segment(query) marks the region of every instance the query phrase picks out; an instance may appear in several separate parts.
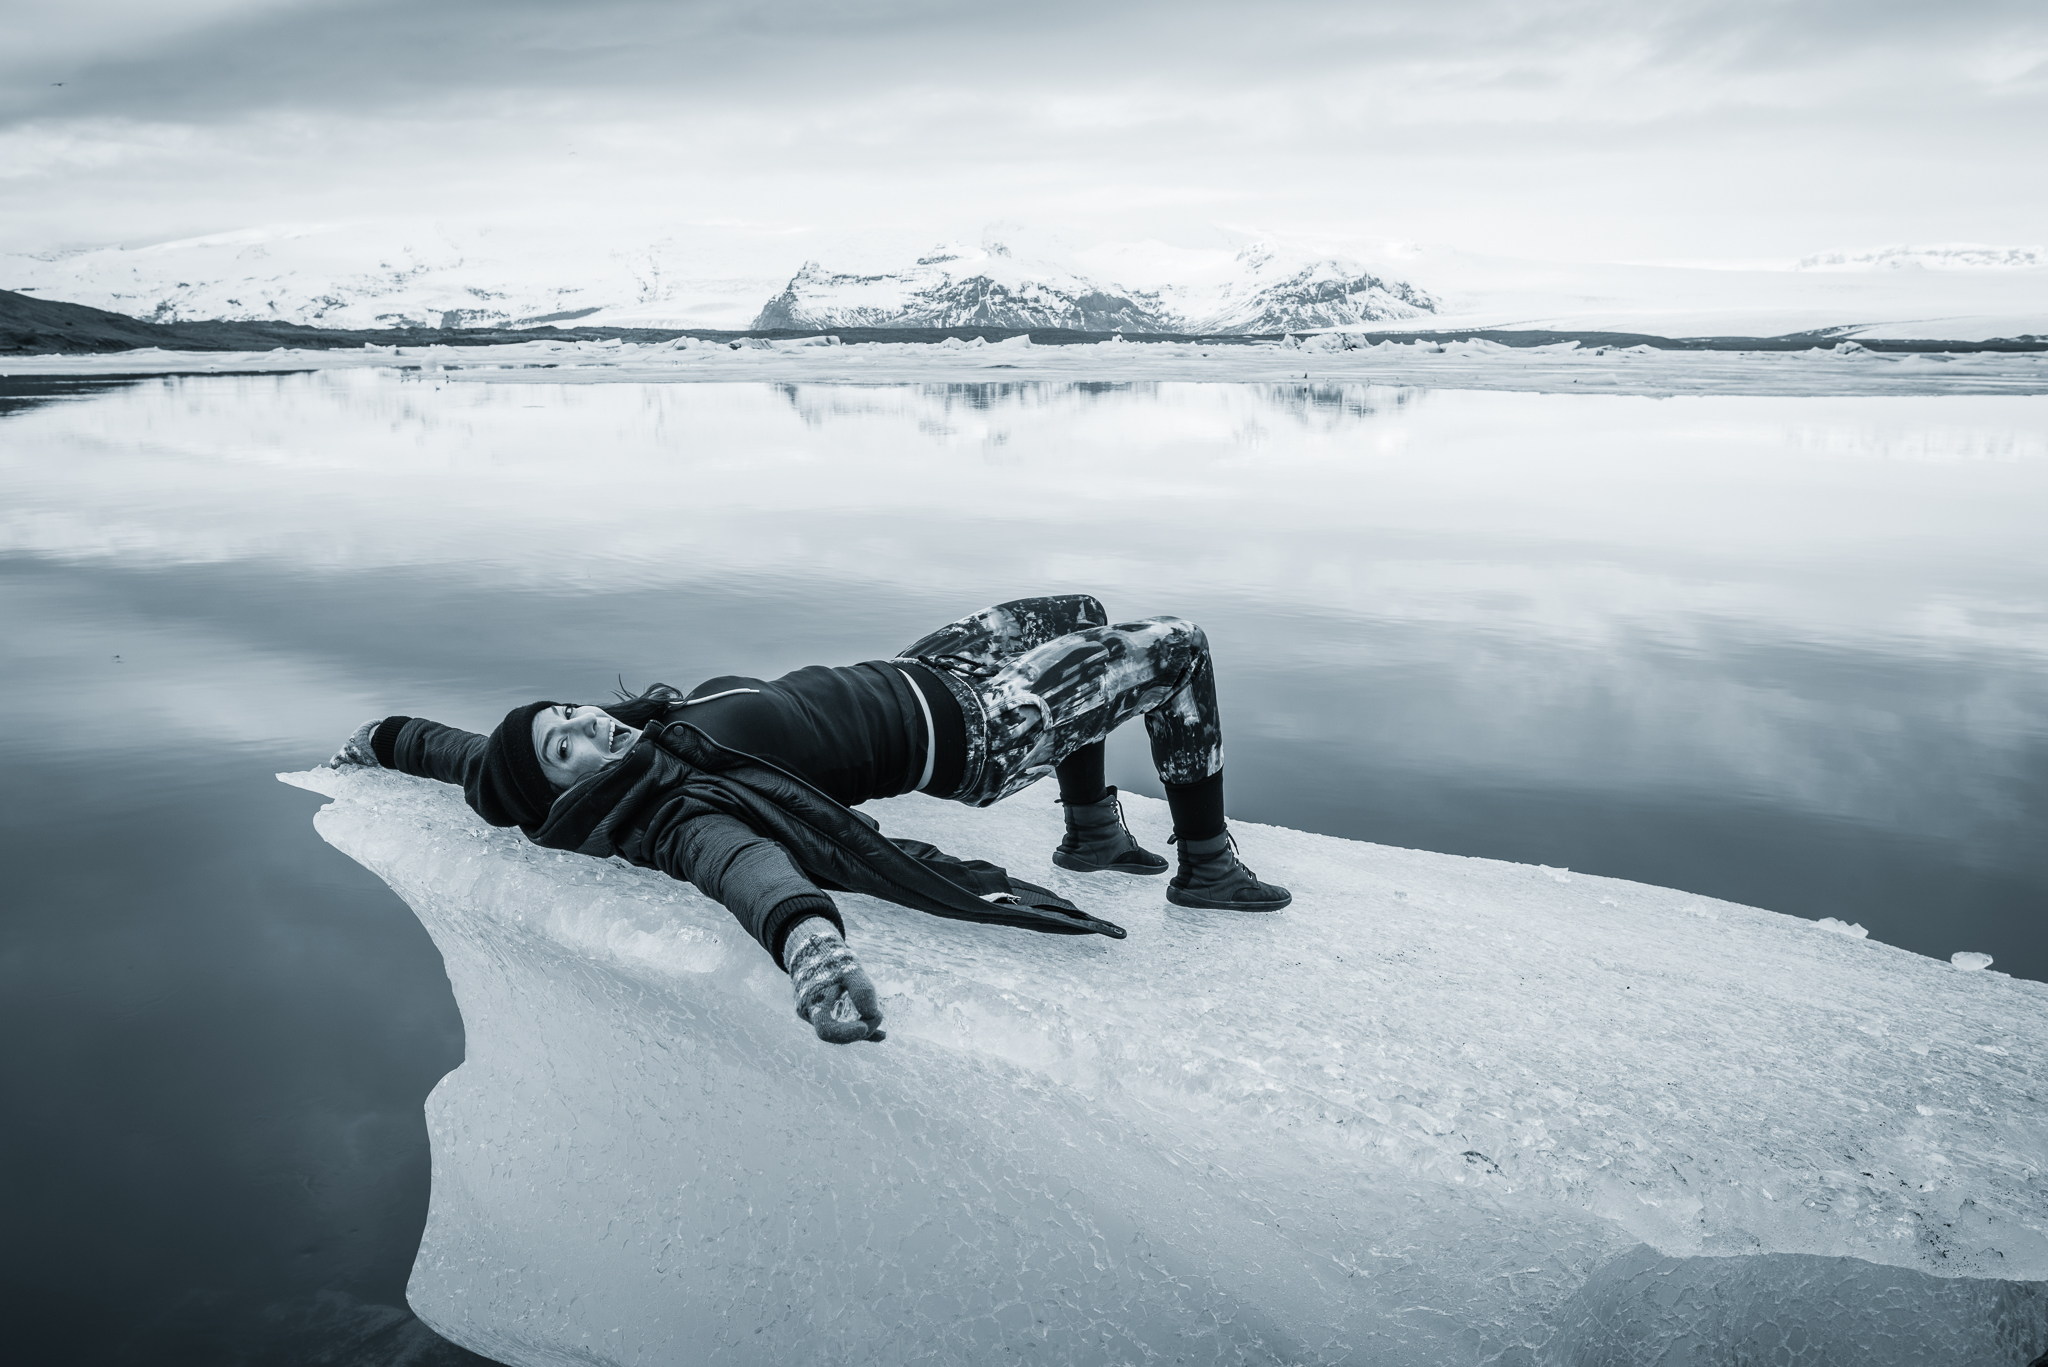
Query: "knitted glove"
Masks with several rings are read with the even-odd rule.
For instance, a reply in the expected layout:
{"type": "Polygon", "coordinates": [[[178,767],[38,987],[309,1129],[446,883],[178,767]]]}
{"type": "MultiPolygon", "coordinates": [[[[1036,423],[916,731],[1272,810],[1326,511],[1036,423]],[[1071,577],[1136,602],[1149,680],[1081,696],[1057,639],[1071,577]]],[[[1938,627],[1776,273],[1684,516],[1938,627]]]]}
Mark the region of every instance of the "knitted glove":
{"type": "Polygon", "coordinates": [[[865,1039],[879,1042],[887,1036],[880,1027],[883,1017],[876,990],[852,951],[823,918],[811,918],[794,930],[784,948],[798,1016],[814,1027],[819,1039],[840,1045],[865,1039]]]}
{"type": "Polygon", "coordinates": [[[371,738],[383,720],[379,718],[365,722],[355,731],[327,763],[326,767],[338,769],[351,766],[381,767],[372,749],[371,738]]]}

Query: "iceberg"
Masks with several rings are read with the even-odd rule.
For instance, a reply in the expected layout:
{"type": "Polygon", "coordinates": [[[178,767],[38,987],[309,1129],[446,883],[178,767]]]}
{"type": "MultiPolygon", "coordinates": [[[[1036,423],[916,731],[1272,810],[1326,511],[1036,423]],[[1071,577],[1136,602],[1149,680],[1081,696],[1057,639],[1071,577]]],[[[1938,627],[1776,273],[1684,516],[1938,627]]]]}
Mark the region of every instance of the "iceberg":
{"type": "MultiPolygon", "coordinates": [[[[886,1044],[826,1047],[793,1015],[785,978],[718,905],[659,873],[543,849],[480,823],[452,788],[395,773],[315,771],[278,777],[332,799],[314,817],[319,835],[384,879],[415,911],[442,953],[467,1032],[467,1058],[429,1096],[432,1204],[407,1294],[418,1315],[447,1338],[509,1364],[1045,1362],[1506,1364],[2027,1362],[2048,1345],[2048,985],[1948,965],[1788,916],[1585,873],[1403,850],[1239,822],[1247,860],[1293,887],[1294,907],[1265,918],[1190,912],[1165,904],[1158,881],[1069,875],[1049,865],[1060,811],[1029,794],[983,812],[913,796],[870,806],[888,832],[1004,863],[1130,928],[1128,941],[1057,937],[942,920],[852,895],[837,898],[890,1019],[886,1044]]],[[[1127,795],[1132,829],[1163,849],[1165,805],[1127,795]]]]}

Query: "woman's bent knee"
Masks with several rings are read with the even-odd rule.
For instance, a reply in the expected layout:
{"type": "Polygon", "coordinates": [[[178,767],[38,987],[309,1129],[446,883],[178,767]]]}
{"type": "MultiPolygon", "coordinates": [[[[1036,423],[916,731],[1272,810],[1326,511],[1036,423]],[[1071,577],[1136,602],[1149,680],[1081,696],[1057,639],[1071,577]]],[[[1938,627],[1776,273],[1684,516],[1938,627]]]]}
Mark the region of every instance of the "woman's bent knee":
{"type": "Polygon", "coordinates": [[[1206,633],[1197,623],[1170,615],[1162,615],[1137,622],[1116,624],[1116,630],[1138,633],[1164,633],[1174,638],[1195,653],[1206,654],[1209,649],[1206,633]]]}

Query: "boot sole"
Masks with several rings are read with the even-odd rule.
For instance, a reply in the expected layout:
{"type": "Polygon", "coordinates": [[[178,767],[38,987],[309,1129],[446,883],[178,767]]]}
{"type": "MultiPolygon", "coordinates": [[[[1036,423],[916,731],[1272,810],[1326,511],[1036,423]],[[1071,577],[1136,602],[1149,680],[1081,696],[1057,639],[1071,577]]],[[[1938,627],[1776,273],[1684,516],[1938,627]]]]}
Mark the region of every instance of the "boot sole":
{"type": "Polygon", "coordinates": [[[1159,867],[1151,868],[1112,864],[1097,864],[1055,851],[1051,861],[1060,868],[1078,872],[1115,872],[1141,876],[1153,876],[1167,872],[1170,865],[1164,862],[1159,867]]]}
{"type": "Polygon", "coordinates": [[[1291,893],[1278,900],[1254,902],[1239,901],[1225,902],[1207,899],[1169,884],[1166,893],[1168,901],[1179,906],[1200,909],[1258,913],[1278,911],[1290,905],[1292,900],[1291,893]]]}

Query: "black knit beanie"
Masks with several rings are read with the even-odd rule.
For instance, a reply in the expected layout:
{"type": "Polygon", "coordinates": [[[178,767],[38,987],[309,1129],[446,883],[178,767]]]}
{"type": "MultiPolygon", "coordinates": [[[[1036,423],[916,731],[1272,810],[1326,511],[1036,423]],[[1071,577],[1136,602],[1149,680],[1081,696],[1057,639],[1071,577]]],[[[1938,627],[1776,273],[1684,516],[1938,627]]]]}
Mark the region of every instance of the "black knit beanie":
{"type": "Polygon", "coordinates": [[[466,786],[465,799],[482,818],[494,826],[538,827],[545,820],[558,792],[546,777],[533,743],[531,726],[535,715],[557,703],[540,701],[512,709],[488,738],[483,763],[466,786]]]}

